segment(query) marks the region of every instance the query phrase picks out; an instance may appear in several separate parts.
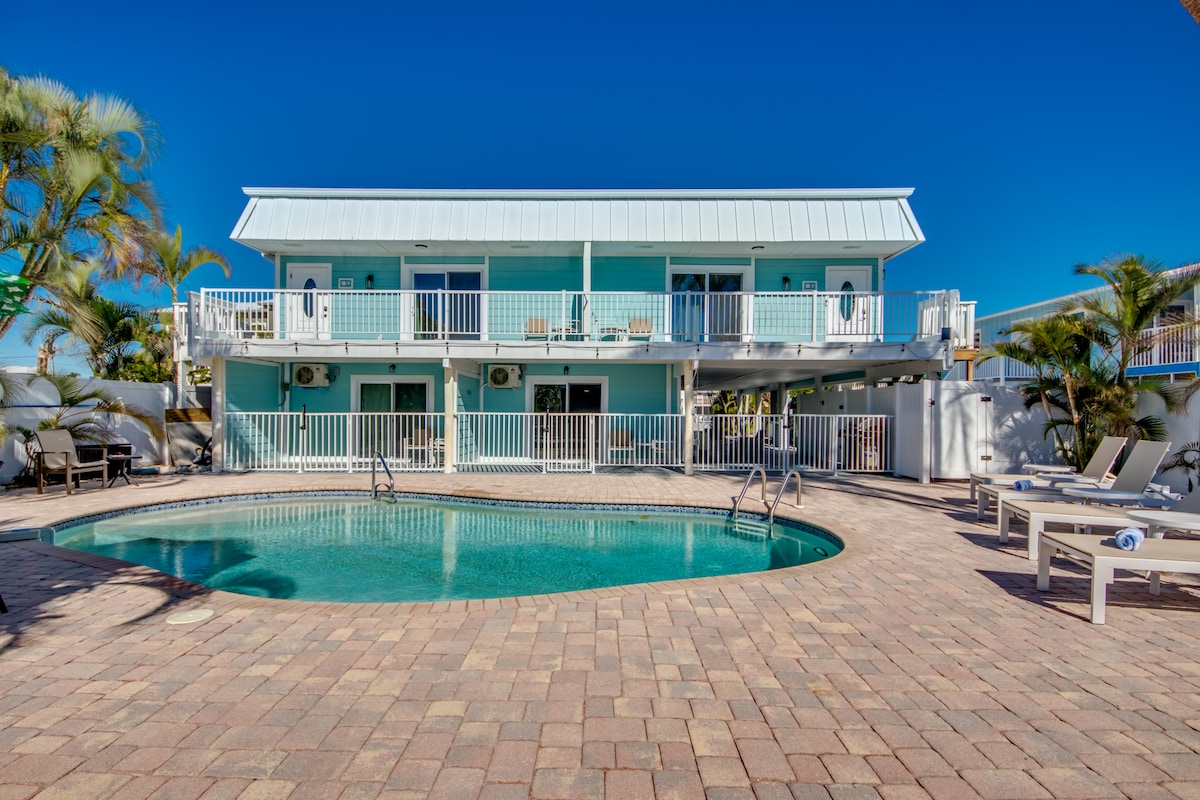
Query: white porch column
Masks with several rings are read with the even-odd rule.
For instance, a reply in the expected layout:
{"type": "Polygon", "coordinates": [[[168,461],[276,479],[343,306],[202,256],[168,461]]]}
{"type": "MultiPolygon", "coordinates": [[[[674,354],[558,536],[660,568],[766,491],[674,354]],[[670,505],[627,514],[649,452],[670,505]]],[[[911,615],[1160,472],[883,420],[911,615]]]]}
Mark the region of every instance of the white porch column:
{"type": "Polygon", "coordinates": [[[685,360],[683,372],[684,388],[684,404],[681,410],[684,414],[683,449],[684,473],[688,475],[694,475],[694,419],[693,415],[694,403],[694,375],[698,365],[698,360],[685,360]]]}
{"type": "Polygon", "coordinates": [[[455,472],[455,459],[457,448],[456,414],[458,401],[456,371],[451,365],[450,359],[443,359],[444,385],[444,472],[449,473],[455,472]]]}
{"type": "Polygon", "coordinates": [[[223,471],[224,465],[224,456],[223,445],[225,433],[226,375],[226,359],[222,357],[214,357],[212,361],[211,372],[212,394],[211,398],[212,406],[211,412],[212,426],[212,473],[219,473],[223,471]]]}
{"type": "Polygon", "coordinates": [[[591,327],[590,299],[591,285],[591,264],[592,242],[587,240],[583,244],[582,271],[583,289],[585,296],[582,325],[583,338],[586,340],[590,339],[591,327]]]}

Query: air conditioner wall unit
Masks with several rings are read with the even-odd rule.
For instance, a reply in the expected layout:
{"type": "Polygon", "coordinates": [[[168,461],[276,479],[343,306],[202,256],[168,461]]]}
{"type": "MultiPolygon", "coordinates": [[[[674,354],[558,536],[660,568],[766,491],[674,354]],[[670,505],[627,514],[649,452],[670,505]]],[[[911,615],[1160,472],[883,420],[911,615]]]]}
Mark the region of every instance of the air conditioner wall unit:
{"type": "Polygon", "coordinates": [[[521,371],[519,365],[499,364],[489,365],[487,385],[491,388],[519,388],[521,384],[521,371]]]}
{"type": "Polygon", "coordinates": [[[328,387],[330,383],[329,371],[325,364],[294,364],[293,369],[293,386],[305,388],[328,387]]]}

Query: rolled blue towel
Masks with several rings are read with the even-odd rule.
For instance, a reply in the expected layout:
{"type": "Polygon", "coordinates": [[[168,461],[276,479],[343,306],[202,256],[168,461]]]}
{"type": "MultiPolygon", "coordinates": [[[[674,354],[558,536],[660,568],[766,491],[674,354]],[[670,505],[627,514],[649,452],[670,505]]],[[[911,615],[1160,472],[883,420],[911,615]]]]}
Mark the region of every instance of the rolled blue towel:
{"type": "Polygon", "coordinates": [[[1145,535],[1142,530],[1135,528],[1127,528],[1117,531],[1114,537],[1117,545],[1120,549],[1130,551],[1138,550],[1145,538],[1145,535]]]}
{"type": "Polygon", "coordinates": [[[1013,489],[1017,491],[1027,491],[1033,489],[1034,485],[1031,480],[1021,479],[1014,482],[1013,489]]]}

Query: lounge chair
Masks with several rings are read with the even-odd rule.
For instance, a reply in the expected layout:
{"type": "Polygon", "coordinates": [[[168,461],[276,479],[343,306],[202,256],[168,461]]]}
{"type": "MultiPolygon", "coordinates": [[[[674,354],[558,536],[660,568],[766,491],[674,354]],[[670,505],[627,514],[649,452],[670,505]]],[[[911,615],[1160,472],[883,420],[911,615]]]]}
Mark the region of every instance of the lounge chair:
{"type": "MultiPolygon", "coordinates": [[[[1052,475],[1039,475],[1033,478],[1036,486],[1039,482],[1049,487],[1051,481],[1065,481],[1069,480],[1099,483],[1103,481],[1126,443],[1126,437],[1106,436],[1098,446],[1095,452],[1081,473],[1064,473],[1052,475]]],[[[977,487],[981,485],[1011,484],[1018,480],[1032,479],[1028,472],[1018,474],[1010,473],[972,473],[970,477],[970,499],[973,503],[976,499],[977,487]]]]}
{"type": "MultiPolygon", "coordinates": [[[[1153,477],[1170,447],[1170,442],[1153,442],[1142,440],[1135,444],[1120,472],[1111,484],[1079,488],[1103,489],[1128,495],[1132,494],[1134,499],[1142,494],[1153,477]]],[[[1004,501],[1013,499],[1063,501],[1077,502],[1077,498],[1067,497],[1067,490],[1078,484],[1062,483],[1022,492],[1009,487],[993,485],[978,487],[977,518],[982,519],[987,510],[989,501],[995,499],[999,518],[1004,501]]]]}
{"type": "MultiPolygon", "coordinates": [[[[1027,522],[1027,556],[1031,561],[1037,558],[1040,537],[1045,534],[1045,526],[1049,523],[1070,524],[1079,527],[1123,528],[1132,527],[1147,529],[1147,537],[1162,538],[1166,530],[1174,529],[1194,531],[1200,530],[1200,489],[1177,501],[1162,500],[1164,508],[1117,508],[1106,506],[1071,504],[1049,501],[1009,501],[1005,506],[1005,512],[999,523],[999,540],[1001,544],[1007,543],[1012,519],[1021,519],[1027,522]]],[[[1159,502],[1148,497],[1145,502],[1159,502]]]]}
{"type": "Polygon", "coordinates": [[[36,472],[37,494],[44,493],[45,476],[53,474],[65,475],[66,493],[71,494],[73,481],[77,489],[81,474],[100,472],[101,476],[101,489],[106,488],[108,481],[108,461],[105,448],[101,445],[101,460],[81,462],[78,457],[75,444],[69,431],[65,429],[40,430],[35,434],[40,450],[37,456],[36,472]]]}
{"type": "MultiPolygon", "coordinates": [[[[1117,528],[1130,527],[1149,528],[1148,523],[1140,522],[1129,516],[1134,509],[1077,504],[1077,498],[1065,494],[1057,500],[1033,500],[1006,496],[998,509],[998,530],[1000,544],[1007,543],[1012,519],[1026,520],[1028,527],[1027,556],[1031,560],[1037,557],[1039,541],[1045,530],[1045,525],[1051,522],[1091,527],[1117,528]]],[[[1139,490],[1117,489],[1115,483],[1112,491],[1117,493],[1106,501],[1124,506],[1133,504],[1167,506],[1173,511],[1185,514],[1195,513],[1200,520],[1200,490],[1177,502],[1162,495],[1142,495],[1139,490]]],[[[1147,464],[1159,448],[1164,455],[1170,444],[1160,448],[1148,447],[1164,443],[1139,442],[1130,457],[1131,463],[1136,456],[1147,464]],[[1139,455],[1139,446],[1148,444],[1139,455]]],[[[1129,471],[1125,486],[1136,486],[1135,471],[1144,475],[1145,465],[1133,464],[1134,471],[1129,471]]],[[[1128,464],[1118,477],[1120,482],[1132,464],[1128,464]]],[[[1161,458],[1151,468],[1151,477],[1161,458]]]]}
{"type": "Polygon", "coordinates": [[[549,327],[547,318],[541,317],[535,318],[528,318],[524,327],[523,336],[524,340],[532,340],[536,339],[545,340],[549,340],[549,327]]]}
{"type": "Polygon", "coordinates": [[[1150,593],[1157,596],[1160,591],[1160,572],[1200,574],[1200,541],[1173,539],[1146,539],[1137,550],[1128,551],[1118,548],[1112,538],[1102,538],[1084,534],[1049,532],[1041,537],[1038,564],[1037,590],[1049,591],[1049,569],[1052,558],[1061,553],[1090,567],[1091,575],[1090,619],[1093,624],[1105,624],[1107,585],[1113,582],[1115,570],[1120,569],[1150,573],[1150,593]]]}

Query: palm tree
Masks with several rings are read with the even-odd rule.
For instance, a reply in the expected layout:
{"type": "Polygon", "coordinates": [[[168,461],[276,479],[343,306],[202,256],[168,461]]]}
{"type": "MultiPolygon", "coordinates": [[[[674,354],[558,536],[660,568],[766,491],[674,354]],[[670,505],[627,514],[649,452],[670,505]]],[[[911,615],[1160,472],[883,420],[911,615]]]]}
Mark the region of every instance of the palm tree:
{"type": "Polygon", "coordinates": [[[1181,295],[1194,288],[1200,277],[1200,269],[1193,267],[1167,272],[1160,263],[1138,254],[1108,259],[1096,265],[1080,264],[1074,268],[1075,274],[1096,276],[1108,284],[1112,296],[1092,295],[1066,307],[1063,311],[1081,310],[1091,336],[1115,367],[1117,384],[1125,383],[1128,368],[1137,356],[1151,351],[1165,338],[1184,330],[1193,330],[1200,326],[1200,320],[1169,317],[1168,311],[1181,295]],[[1158,327],[1156,333],[1148,335],[1147,330],[1158,327]]]}
{"type": "Polygon", "coordinates": [[[153,232],[149,238],[144,256],[137,265],[138,270],[158,284],[169,288],[173,305],[178,302],[178,287],[189,274],[199,267],[209,264],[220,266],[227,280],[231,277],[231,268],[225,256],[200,244],[184,252],[182,248],[182,227],[177,226],[173,236],[161,230],[153,232]]]}
{"type": "MultiPolygon", "coordinates": [[[[157,128],[127,102],[114,96],[96,95],[80,98],[62,84],[43,77],[17,78],[0,69],[0,195],[5,201],[0,214],[0,256],[20,264],[19,275],[30,281],[20,302],[27,301],[37,286],[60,277],[74,263],[95,256],[117,277],[134,260],[148,234],[159,223],[158,202],[143,175],[158,147],[157,128]]],[[[0,338],[11,328],[13,317],[0,317],[0,338]]]]}
{"type": "Polygon", "coordinates": [[[90,279],[90,271],[85,268],[77,268],[71,271],[70,280],[53,287],[53,296],[41,310],[32,315],[24,333],[24,341],[30,345],[38,338],[48,350],[53,350],[62,338],[84,350],[84,357],[95,376],[107,379],[118,379],[125,363],[137,349],[137,322],[144,312],[135,304],[115,301],[101,295],[90,279]]]}
{"type": "Polygon", "coordinates": [[[1056,449],[1067,462],[1079,466],[1087,461],[1094,449],[1086,432],[1084,410],[1079,401],[1079,393],[1090,372],[1091,343],[1077,317],[1059,313],[1038,319],[1017,322],[1006,332],[1013,337],[1009,341],[999,342],[981,352],[978,361],[982,362],[994,357],[1006,357],[1031,368],[1036,376],[1021,388],[1026,409],[1039,405],[1047,418],[1046,433],[1054,435],[1056,449]],[[1066,419],[1056,416],[1055,410],[1066,412],[1066,419]],[[1063,435],[1063,427],[1068,429],[1069,437],[1063,435]]]}

